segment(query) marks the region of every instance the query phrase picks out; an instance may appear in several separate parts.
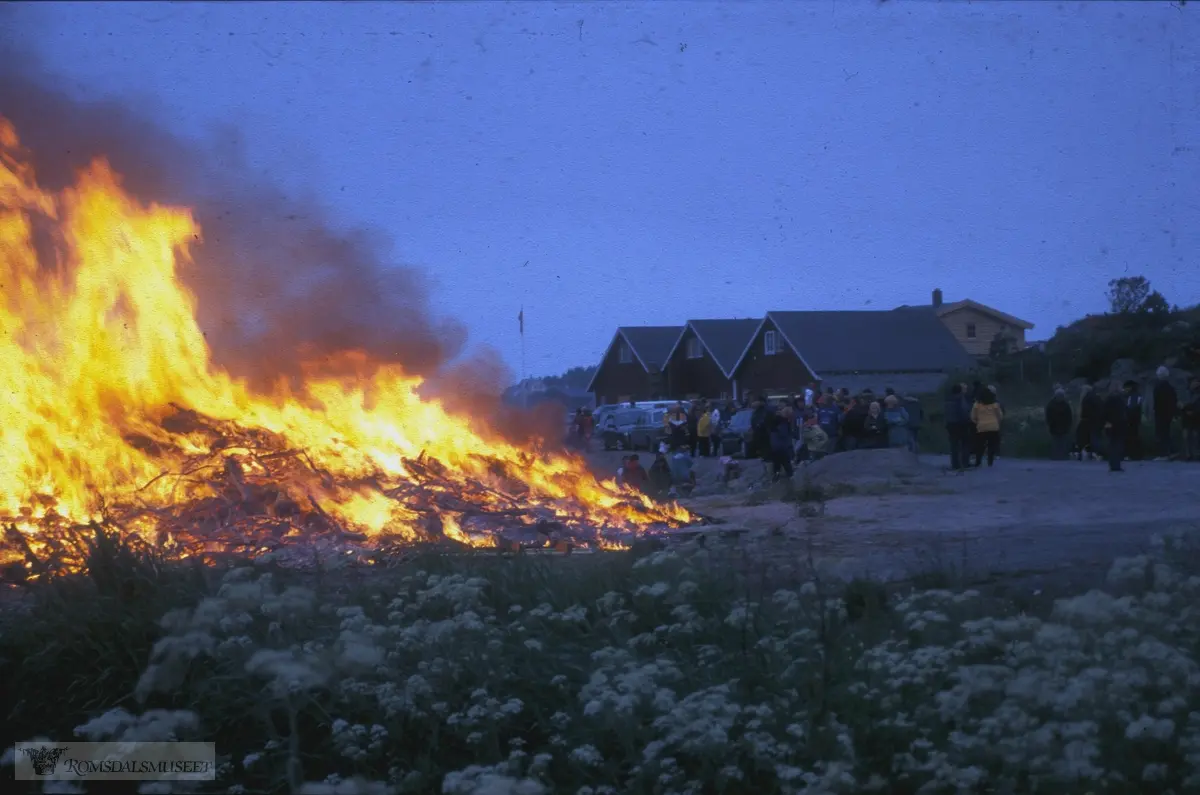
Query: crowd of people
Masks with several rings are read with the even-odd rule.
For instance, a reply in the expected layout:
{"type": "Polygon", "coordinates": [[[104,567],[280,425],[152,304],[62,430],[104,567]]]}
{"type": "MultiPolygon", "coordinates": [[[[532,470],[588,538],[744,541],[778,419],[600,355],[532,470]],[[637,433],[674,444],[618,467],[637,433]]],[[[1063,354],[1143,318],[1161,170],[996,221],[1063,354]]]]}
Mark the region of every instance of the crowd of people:
{"type": "MultiPolygon", "coordinates": [[[[637,464],[626,466],[629,461],[638,461],[636,456],[626,457],[619,474],[632,484],[645,482],[652,491],[658,491],[653,478],[656,467],[663,485],[669,472],[675,471],[674,486],[681,486],[679,472],[686,467],[680,462],[702,456],[722,456],[722,438],[732,417],[740,411],[750,411],[749,428],[744,437],[746,458],[760,459],[771,466],[774,478],[791,477],[795,465],[839,451],[866,448],[901,447],[917,452],[918,434],[925,418],[919,400],[912,396],[902,397],[888,388],[880,400],[868,389],[854,396],[846,389],[827,388],[823,394],[814,383],[802,393],[771,401],[766,395],[743,399],[742,403],[695,400],[686,410],[680,401],[663,416],[663,442],[649,471],[637,464]]],[[[727,474],[740,467],[726,456],[725,467],[727,474]]]]}
{"type": "MultiPolygon", "coordinates": [[[[1108,393],[1102,396],[1092,385],[1084,385],[1076,412],[1067,398],[1065,390],[1060,385],[1045,409],[1046,422],[1052,441],[1052,458],[1063,460],[1074,457],[1081,461],[1103,458],[1114,472],[1122,471],[1122,461],[1141,460],[1146,456],[1146,446],[1142,438],[1145,408],[1141,385],[1132,379],[1122,383],[1115,380],[1110,383],[1108,393]]],[[[1167,460],[1176,457],[1174,446],[1174,430],[1176,419],[1180,422],[1184,444],[1181,457],[1188,461],[1200,461],[1200,377],[1189,382],[1189,398],[1184,402],[1170,381],[1169,368],[1159,367],[1151,394],[1150,417],[1154,435],[1154,451],[1158,460],[1167,460]]]]}
{"type": "MultiPolygon", "coordinates": [[[[746,459],[760,459],[770,466],[774,479],[793,476],[796,465],[841,451],[893,447],[919,452],[918,438],[925,419],[921,403],[915,396],[900,396],[890,388],[878,397],[869,388],[854,396],[846,389],[827,388],[823,394],[815,383],[799,394],[773,400],[762,394],[739,403],[695,400],[686,408],[678,402],[663,415],[663,438],[651,467],[643,468],[636,453],[623,458],[617,480],[657,497],[673,497],[694,485],[693,459],[699,456],[723,456],[722,432],[738,411],[751,411],[749,430],[744,435],[746,459]]],[[[1107,460],[1112,471],[1122,471],[1122,461],[1144,458],[1142,389],[1135,381],[1112,382],[1106,396],[1085,385],[1078,406],[1072,406],[1063,387],[1058,385],[1044,411],[1054,459],[1107,460]]],[[[949,469],[958,473],[996,463],[1005,416],[995,385],[954,383],[944,401],[944,420],[950,444],[949,469]]],[[[1200,460],[1200,377],[1189,383],[1190,398],[1183,402],[1169,381],[1169,370],[1159,367],[1151,403],[1157,457],[1173,458],[1173,423],[1182,423],[1185,460],[1200,460]]],[[[741,466],[730,457],[722,457],[726,478],[738,475],[741,466]]]]}

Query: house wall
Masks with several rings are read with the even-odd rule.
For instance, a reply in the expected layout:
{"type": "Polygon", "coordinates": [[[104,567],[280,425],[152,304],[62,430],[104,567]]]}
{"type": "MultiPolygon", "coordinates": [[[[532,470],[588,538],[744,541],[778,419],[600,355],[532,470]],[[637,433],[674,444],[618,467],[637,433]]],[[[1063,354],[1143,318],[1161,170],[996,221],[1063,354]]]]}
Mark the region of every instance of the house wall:
{"type": "Polygon", "coordinates": [[[642,366],[636,356],[632,356],[632,361],[625,364],[620,363],[620,353],[622,346],[627,345],[622,337],[610,350],[599,366],[592,387],[596,400],[596,404],[615,403],[621,400],[651,400],[666,397],[664,379],[661,374],[653,378],[642,366]]]}
{"type": "Polygon", "coordinates": [[[760,329],[735,375],[739,392],[743,395],[747,392],[777,394],[798,392],[814,380],[812,375],[802,363],[799,358],[783,340],[782,335],[777,334],[778,350],[774,355],[765,355],[763,337],[767,331],[778,331],[771,321],[767,320],[760,329]]]}
{"type": "Polygon", "coordinates": [[[1018,326],[1012,326],[989,314],[970,307],[966,307],[943,314],[940,319],[969,353],[974,356],[989,356],[991,342],[998,332],[1004,331],[1016,339],[1018,349],[1026,348],[1026,330],[1018,326]],[[975,327],[975,338],[968,337],[968,327],[972,323],[975,327]]]}
{"type": "Polygon", "coordinates": [[[697,338],[694,331],[689,327],[684,333],[665,369],[668,393],[671,398],[679,399],[704,398],[720,398],[723,392],[728,397],[732,397],[732,388],[730,380],[726,379],[720,368],[707,349],[701,346],[702,356],[696,359],[688,359],[687,354],[689,340],[697,338]]]}

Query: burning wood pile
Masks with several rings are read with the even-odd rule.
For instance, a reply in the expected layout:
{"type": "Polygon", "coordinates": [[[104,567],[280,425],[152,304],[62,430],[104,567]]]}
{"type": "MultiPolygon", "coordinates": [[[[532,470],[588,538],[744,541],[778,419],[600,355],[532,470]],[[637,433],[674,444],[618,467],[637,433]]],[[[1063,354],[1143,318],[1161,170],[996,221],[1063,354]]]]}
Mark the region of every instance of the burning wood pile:
{"type": "Polygon", "coordinates": [[[580,459],[514,445],[420,394],[421,381],[391,363],[370,361],[361,352],[345,351],[335,366],[314,367],[299,388],[284,382],[268,393],[253,390],[214,363],[195,317],[195,299],[177,279],[176,268],[201,235],[188,210],[141,204],[122,190],[119,178],[101,161],[79,175],[77,184],[57,194],[39,188],[11,126],[0,117],[0,264],[5,288],[0,297],[0,355],[6,387],[0,398],[5,418],[0,433],[0,566],[22,579],[83,567],[89,538],[104,528],[172,556],[255,555],[289,548],[340,554],[435,543],[475,546],[618,547],[642,533],[695,521],[686,510],[595,479],[580,459]],[[33,244],[34,228],[53,230],[38,248],[33,244]]]}
{"type": "MultiPolygon", "coordinates": [[[[185,457],[180,471],[163,473],[140,487],[120,504],[102,504],[97,519],[76,523],[49,507],[35,520],[33,508],[0,519],[5,528],[0,550],[7,558],[4,580],[19,581],[83,569],[95,532],[106,531],[167,556],[205,560],[281,552],[295,561],[332,554],[358,554],[375,563],[418,545],[440,545],[444,548],[489,547],[511,551],[533,547],[561,551],[623,548],[640,533],[680,526],[680,509],[653,512],[632,493],[622,494],[621,513],[657,521],[632,529],[628,521],[601,523],[581,504],[540,505],[529,500],[529,488],[509,471],[509,463],[496,457],[486,462],[493,482],[463,476],[425,453],[402,461],[407,477],[391,482],[383,474],[350,482],[340,480],[302,449],[288,449],[284,439],[263,431],[248,433],[232,423],[216,421],[186,409],[178,409],[161,423],[168,429],[211,440],[210,452],[185,457]],[[406,520],[397,528],[376,533],[359,531],[323,508],[319,495],[362,491],[381,496],[394,504],[393,514],[406,520]],[[158,484],[191,494],[199,487],[210,495],[158,506],[139,497],[158,484]]],[[[130,443],[146,446],[149,441],[134,439],[130,443]]],[[[164,454],[161,444],[154,443],[155,453],[164,454]]]]}

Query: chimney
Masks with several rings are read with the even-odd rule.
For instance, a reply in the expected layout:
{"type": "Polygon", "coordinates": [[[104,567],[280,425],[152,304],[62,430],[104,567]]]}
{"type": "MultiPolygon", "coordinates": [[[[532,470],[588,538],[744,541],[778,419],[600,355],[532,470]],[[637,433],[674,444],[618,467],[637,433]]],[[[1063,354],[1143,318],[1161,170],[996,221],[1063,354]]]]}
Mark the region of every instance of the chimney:
{"type": "Polygon", "coordinates": [[[934,308],[940,308],[943,303],[943,295],[942,290],[939,288],[933,290],[932,297],[932,304],[934,308]]]}

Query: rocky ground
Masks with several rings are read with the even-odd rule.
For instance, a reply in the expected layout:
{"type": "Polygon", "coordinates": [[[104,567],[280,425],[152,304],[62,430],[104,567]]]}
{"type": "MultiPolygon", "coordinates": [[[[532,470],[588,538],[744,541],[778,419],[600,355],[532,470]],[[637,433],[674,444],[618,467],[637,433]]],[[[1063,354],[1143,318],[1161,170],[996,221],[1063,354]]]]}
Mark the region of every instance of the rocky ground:
{"type": "MultiPolygon", "coordinates": [[[[864,574],[896,580],[936,571],[970,581],[1000,578],[1020,580],[1034,587],[1087,586],[1101,575],[1114,557],[1144,550],[1155,533],[1200,530],[1200,465],[1177,462],[1127,462],[1125,473],[1109,473],[1104,462],[1061,462],[1007,459],[960,476],[945,472],[945,457],[915,457],[901,450],[843,453],[799,470],[791,487],[767,486],[760,463],[751,462],[744,476],[727,488],[717,483],[717,462],[703,460],[698,467],[699,495],[684,504],[721,522],[719,529],[744,531],[738,543],[770,557],[812,558],[841,576],[864,574]]],[[[598,454],[591,457],[599,473],[615,471],[620,455],[598,454]]]]}

